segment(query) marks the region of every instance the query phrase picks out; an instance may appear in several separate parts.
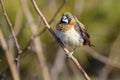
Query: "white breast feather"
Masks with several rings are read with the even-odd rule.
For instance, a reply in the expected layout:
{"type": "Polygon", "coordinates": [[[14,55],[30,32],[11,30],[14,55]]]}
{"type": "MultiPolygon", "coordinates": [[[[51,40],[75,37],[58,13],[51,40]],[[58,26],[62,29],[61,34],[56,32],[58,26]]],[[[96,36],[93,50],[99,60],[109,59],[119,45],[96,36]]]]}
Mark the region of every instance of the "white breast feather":
{"type": "Polygon", "coordinates": [[[84,40],[83,39],[80,34],[77,33],[77,31],[75,31],[74,27],[71,27],[70,29],[64,32],[60,31],[57,31],[57,36],[66,44],[74,47],[80,45],[82,43],[83,43],[84,40]]]}

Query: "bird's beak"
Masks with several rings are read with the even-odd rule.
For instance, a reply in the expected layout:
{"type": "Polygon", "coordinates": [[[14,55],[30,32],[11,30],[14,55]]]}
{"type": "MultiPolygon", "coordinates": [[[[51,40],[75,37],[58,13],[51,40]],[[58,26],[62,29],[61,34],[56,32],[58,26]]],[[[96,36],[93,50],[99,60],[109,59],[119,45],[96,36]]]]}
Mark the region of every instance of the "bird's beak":
{"type": "Polygon", "coordinates": [[[68,20],[66,16],[62,16],[62,22],[67,23],[68,23],[68,20]]]}

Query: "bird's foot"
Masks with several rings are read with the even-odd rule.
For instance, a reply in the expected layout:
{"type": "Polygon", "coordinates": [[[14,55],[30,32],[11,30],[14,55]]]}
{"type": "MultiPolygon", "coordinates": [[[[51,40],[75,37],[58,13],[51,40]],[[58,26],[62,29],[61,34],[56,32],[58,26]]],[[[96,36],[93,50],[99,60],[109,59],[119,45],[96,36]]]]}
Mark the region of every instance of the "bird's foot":
{"type": "Polygon", "coordinates": [[[74,52],[75,51],[73,51],[69,53],[68,56],[70,58],[71,58],[74,52]]]}

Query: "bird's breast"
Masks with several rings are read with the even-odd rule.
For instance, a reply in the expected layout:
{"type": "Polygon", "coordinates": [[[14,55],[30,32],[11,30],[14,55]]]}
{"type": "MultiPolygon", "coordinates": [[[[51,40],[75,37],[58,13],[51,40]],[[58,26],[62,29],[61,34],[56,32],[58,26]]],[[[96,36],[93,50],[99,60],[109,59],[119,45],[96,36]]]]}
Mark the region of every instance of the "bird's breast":
{"type": "Polygon", "coordinates": [[[83,39],[80,34],[80,33],[77,32],[74,28],[75,27],[72,27],[66,31],[57,31],[57,35],[62,41],[63,42],[68,45],[75,47],[79,45],[81,43],[83,43],[83,39]]]}

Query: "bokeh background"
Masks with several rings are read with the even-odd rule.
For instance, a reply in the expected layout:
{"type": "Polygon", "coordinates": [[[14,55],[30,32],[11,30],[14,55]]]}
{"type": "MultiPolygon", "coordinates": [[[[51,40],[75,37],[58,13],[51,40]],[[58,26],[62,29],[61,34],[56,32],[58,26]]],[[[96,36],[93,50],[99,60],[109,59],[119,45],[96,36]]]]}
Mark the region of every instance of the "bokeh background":
{"type": "MultiPolygon", "coordinates": [[[[120,63],[120,10],[120,0],[66,0],[66,1],[63,7],[58,14],[54,21],[52,22],[51,26],[55,31],[55,27],[61,16],[64,12],[70,12],[77,16],[78,19],[84,24],[87,29],[87,30],[91,37],[91,42],[96,46],[92,48],[92,50],[96,51],[96,54],[100,54],[98,56],[101,60],[93,56],[95,55],[88,46],[82,47],[77,48],[74,54],[74,55],[88,74],[90,76],[91,80],[120,80],[120,65],[116,65],[119,67],[113,67],[114,65],[113,61],[114,62],[116,62],[120,63]],[[111,59],[113,62],[110,62],[113,66],[105,64],[108,62],[104,60],[103,57],[108,58],[106,59],[111,59]]],[[[75,66],[72,61],[71,61],[65,56],[64,51],[60,48],[58,44],[49,32],[47,29],[46,31],[39,36],[38,37],[40,40],[43,53],[44,57],[45,57],[46,63],[50,73],[52,80],[83,80],[83,78],[75,66]],[[56,71],[56,67],[58,68],[56,71]]],[[[9,18],[12,23],[13,27],[21,49],[25,49],[24,48],[30,39],[30,38],[33,34],[30,28],[30,24],[35,23],[37,26],[38,32],[35,33],[37,33],[41,32],[44,28],[45,26],[36,12],[32,4],[31,5],[31,0],[27,0],[27,3],[22,3],[22,0],[4,0],[5,7],[9,18]],[[23,7],[22,4],[26,5],[27,4],[34,20],[33,21],[27,20],[25,15],[23,11],[23,7]]],[[[39,65],[39,64],[36,53],[34,49],[34,46],[32,42],[31,44],[31,48],[22,55],[21,54],[20,61],[20,71],[19,69],[21,80],[43,80],[42,69],[39,65]]],[[[65,1],[63,0],[36,0],[37,4],[47,20],[49,22],[55,14],[55,13],[63,2],[65,1]]],[[[4,34],[6,40],[13,55],[17,54],[17,51],[12,38],[11,33],[7,24],[3,16],[3,13],[0,6],[0,26],[4,34]]],[[[0,49],[0,72],[3,72],[8,66],[4,52],[1,46],[0,49]]],[[[12,76],[9,70],[4,74],[4,80],[12,80],[12,76]]]]}

